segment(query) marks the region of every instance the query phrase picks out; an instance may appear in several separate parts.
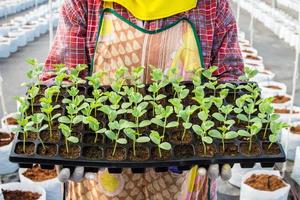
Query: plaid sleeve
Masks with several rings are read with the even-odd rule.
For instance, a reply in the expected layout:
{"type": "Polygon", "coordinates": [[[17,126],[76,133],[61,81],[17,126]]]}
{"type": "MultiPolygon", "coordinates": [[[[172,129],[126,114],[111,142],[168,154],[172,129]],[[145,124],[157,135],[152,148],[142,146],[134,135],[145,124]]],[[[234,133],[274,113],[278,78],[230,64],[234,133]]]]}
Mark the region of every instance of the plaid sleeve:
{"type": "Polygon", "coordinates": [[[41,77],[42,80],[47,80],[52,77],[51,72],[54,64],[64,64],[68,67],[73,67],[79,64],[87,64],[86,41],[86,31],[87,5],[85,0],[65,0],[61,8],[58,28],[55,37],[49,54],[45,62],[44,72],[41,77]]]}
{"type": "Polygon", "coordinates": [[[228,0],[218,0],[217,3],[218,3],[215,23],[215,27],[212,51],[211,65],[219,67],[215,74],[219,79],[224,81],[235,80],[244,73],[244,66],[242,57],[239,46],[238,39],[236,22],[232,12],[229,6],[228,0]]]}

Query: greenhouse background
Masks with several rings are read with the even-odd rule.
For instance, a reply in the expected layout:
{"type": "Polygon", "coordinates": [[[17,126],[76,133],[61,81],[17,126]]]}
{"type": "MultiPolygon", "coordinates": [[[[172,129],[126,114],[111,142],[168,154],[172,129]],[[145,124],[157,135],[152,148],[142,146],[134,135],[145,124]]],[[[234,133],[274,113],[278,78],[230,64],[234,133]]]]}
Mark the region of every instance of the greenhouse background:
{"type": "MultiPolygon", "coordinates": [[[[275,108],[282,109],[295,110],[294,114],[289,113],[281,114],[281,119],[292,125],[300,125],[300,82],[299,78],[300,64],[300,0],[229,0],[238,24],[240,46],[243,54],[245,65],[259,70],[259,74],[252,81],[257,81],[262,90],[264,97],[281,95],[291,98],[285,105],[274,104],[275,108]],[[276,90],[266,86],[277,86],[281,90],[276,90]]],[[[29,57],[36,58],[40,63],[44,62],[48,53],[59,22],[59,10],[63,0],[50,1],[42,0],[0,0],[0,85],[1,105],[0,114],[1,118],[9,113],[16,112],[17,107],[14,96],[22,96],[26,93],[26,89],[20,86],[26,79],[25,73],[31,68],[25,61],[29,57]]],[[[289,199],[300,200],[300,134],[290,135],[289,130],[282,130],[281,144],[287,153],[287,163],[277,164],[275,168],[279,170],[284,179],[291,187],[289,194],[289,199]]],[[[218,178],[218,199],[240,199],[241,176],[250,170],[261,170],[260,166],[256,164],[255,168],[245,170],[235,166],[232,170],[233,178],[226,182],[218,178]]],[[[4,177],[0,174],[0,182],[13,182],[19,179],[14,175],[4,177]]]]}

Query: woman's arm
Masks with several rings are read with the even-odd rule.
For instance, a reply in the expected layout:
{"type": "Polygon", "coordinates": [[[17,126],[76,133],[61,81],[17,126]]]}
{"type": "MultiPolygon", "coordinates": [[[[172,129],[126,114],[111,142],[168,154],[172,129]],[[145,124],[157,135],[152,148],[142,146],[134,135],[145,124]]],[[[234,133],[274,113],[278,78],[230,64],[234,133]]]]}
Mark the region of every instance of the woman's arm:
{"type": "Polygon", "coordinates": [[[244,73],[244,66],[242,57],[239,46],[238,40],[237,27],[236,22],[230,7],[228,0],[217,0],[218,5],[217,10],[213,42],[212,55],[211,65],[219,67],[215,74],[221,80],[226,81],[231,80],[235,80],[244,73]]]}
{"type": "Polygon", "coordinates": [[[41,77],[42,80],[45,81],[52,77],[53,65],[58,64],[64,64],[68,67],[73,67],[79,64],[87,64],[86,45],[86,30],[87,8],[87,0],[65,0],[61,8],[60,12],[60,16],[59,23],[56,35],[49,54],[47,58],[45,63],[44,72],[41,77]]]}

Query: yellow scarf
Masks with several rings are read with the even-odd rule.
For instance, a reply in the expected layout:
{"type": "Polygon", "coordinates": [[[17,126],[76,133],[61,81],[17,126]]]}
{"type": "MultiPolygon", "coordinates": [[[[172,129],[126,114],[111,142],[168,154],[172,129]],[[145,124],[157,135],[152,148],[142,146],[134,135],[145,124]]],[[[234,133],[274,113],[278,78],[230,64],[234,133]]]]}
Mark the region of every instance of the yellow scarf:
{"type": "Polygon", "coordinates": [[[153,20],[165,18],[183,12],[190,10],[196,7],[197,5],[197,0],[104,0],[104,2],[114,2],[121,5],[131,12],[133,16],[141,20],[153,20]]]}

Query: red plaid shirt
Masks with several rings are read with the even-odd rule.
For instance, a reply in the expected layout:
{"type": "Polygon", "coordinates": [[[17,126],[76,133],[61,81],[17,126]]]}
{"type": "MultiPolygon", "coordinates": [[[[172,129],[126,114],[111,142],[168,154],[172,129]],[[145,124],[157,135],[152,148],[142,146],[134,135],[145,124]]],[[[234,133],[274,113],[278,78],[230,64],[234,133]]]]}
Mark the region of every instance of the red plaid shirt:
{"type": "MultiPolygon", "coordinates": [[[[170,17],[158,20],[148,21],[144,22],[144,28],[151,30],[159,29],[184,17],[189,19],[195,25],[197,32],[202,44],[205,67],[214,66],[219,67],[215,74],[217,76],[223,80],[235,79],[243,73],[243,62],[241,53],[239,48],[236,23],[233,15],[230,9],[228,0],[199,0],[196,8],[170,17]]],[[[58,64],[63,63],[69,67],[73,67],[77,64],[91,64],[94,52],[100,15],[100,12],[103,8],[103,2],[100,0],[65,0],[61,9],[59,25],[51,51],[45,63],[45,72],[41,79],[49,79],[48,72],[52,70],[52,64],[58,64]]],[[[122,6],[115,4],[114,9],[124,17],[137,24],[138,20],[122,6]]]]}

